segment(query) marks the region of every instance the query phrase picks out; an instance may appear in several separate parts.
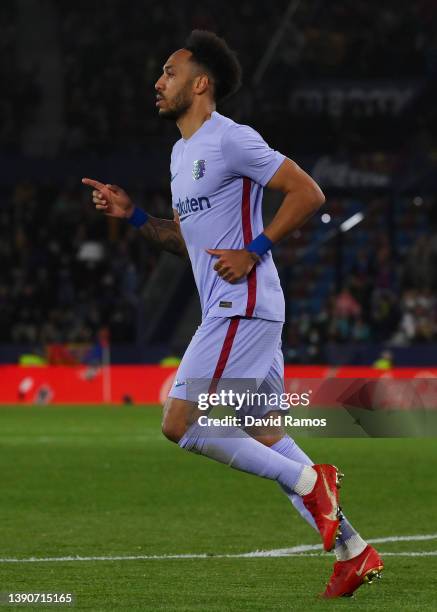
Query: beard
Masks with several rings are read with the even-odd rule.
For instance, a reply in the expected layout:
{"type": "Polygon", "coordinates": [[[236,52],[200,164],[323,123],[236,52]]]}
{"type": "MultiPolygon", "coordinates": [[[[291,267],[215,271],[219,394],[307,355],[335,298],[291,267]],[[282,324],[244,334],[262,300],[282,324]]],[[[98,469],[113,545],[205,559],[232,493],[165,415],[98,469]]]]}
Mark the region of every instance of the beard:
{"type": "Polygon", "coordinates": [[[172,103],[168,105],[167,109],[159,109],[159,116],[162,118],[174,121],[176,121],[184,114],[185,114],[190,107],[192,103],[192,98],[190,90],[192,84],[190,83],[176,95],[172,103]]]}

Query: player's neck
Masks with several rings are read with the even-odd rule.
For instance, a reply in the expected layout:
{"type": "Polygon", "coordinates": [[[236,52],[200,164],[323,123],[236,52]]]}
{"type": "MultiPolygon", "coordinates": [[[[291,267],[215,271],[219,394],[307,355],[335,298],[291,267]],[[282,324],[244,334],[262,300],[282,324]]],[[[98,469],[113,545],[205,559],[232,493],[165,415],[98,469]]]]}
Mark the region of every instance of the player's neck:
{"type": "Polygon", "coordinates": [[[212,103],[200,108],[202,109],[190,107],[186,113],[177,120],[177,125],[184,140],[188,140],[202,126],[204,122],[210,119],[212,114],[215,110],[215,105],[212,103]]]}

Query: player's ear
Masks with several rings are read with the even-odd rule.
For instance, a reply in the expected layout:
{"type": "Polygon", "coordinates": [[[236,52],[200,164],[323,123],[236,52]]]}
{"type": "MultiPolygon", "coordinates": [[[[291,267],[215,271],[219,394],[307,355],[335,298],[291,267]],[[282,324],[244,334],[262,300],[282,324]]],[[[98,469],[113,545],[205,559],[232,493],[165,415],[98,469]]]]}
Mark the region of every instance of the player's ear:
{"type": "Polygon", "coordinates": [[[198,94],[202,94],[206,92],[211,85],[211,81],[209,76],[205,73],[198,75],[195,79],[194,85],[195,91],[198,94]]]}

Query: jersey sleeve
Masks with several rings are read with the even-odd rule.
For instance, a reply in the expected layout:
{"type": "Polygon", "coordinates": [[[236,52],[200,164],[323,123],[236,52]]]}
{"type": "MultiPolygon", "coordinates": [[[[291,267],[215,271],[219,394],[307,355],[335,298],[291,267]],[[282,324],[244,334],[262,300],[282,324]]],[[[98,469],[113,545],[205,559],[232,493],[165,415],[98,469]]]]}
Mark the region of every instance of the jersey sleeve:
{"type": "Polygon", "coordinates": [[[172,184],[174,179],[177,172],[176,168],[178,164],[177,163],[178,154],[180,143],[179,139],[174,145],[171,152],[170,161],[169,176],[170,188],[172,195],[172,210],[173,214],[176,209],[174,206],[174,199],[175,201],[173,190],[173,186],[172,184]]]}
{"type": "Polygon", "coordinates": [[[170,157],[170,180],[173,175],[175,171],[175,167],[177,160],[179,152],[180,143],[180,139],[173,145],[170,157]]]}
{"type": "Polygon", "coordinates": [[[241,176],[249,178],[263,186],[265,186],[276,172],[285,159],[285,156],[269,147],[257,131],[248,126],[233,124],[223,135],[221,143],[222,152],[225,164],[229,172],[235,176],[241,176]]]}

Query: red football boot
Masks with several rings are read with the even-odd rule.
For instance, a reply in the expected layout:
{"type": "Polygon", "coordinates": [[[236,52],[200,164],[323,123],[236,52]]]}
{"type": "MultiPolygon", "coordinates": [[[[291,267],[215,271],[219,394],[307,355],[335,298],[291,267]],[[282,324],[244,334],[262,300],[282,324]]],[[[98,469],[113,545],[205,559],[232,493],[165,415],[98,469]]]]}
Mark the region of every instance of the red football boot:
{"type": "Polygon", "coordinates": [[[374,578],[381,578],[381,574],[384,567],[383,562],[375,549],[371,546],[367,545],[363,552],[351,559],[346,561],[337,561],[334,565],[334,571],[332,575],[325,591],[321,596],[325,598],[350,597],[362,584],[366,583],[371,584],[374,578]]]}
{"type": "Polygon", "coordinates": [[[335,542],[339,527],[339,516],[340,512],[338,500],[338,490],[340,481],[343,476],[335,466],[324,464],[311,466],[317,473],[317,479],[313,490],[308,494],[303,496],[302,499],[305,506],[311,513],[322,537],[324,549],[328,551],[332,550],[335,546],[335,542]]]}

